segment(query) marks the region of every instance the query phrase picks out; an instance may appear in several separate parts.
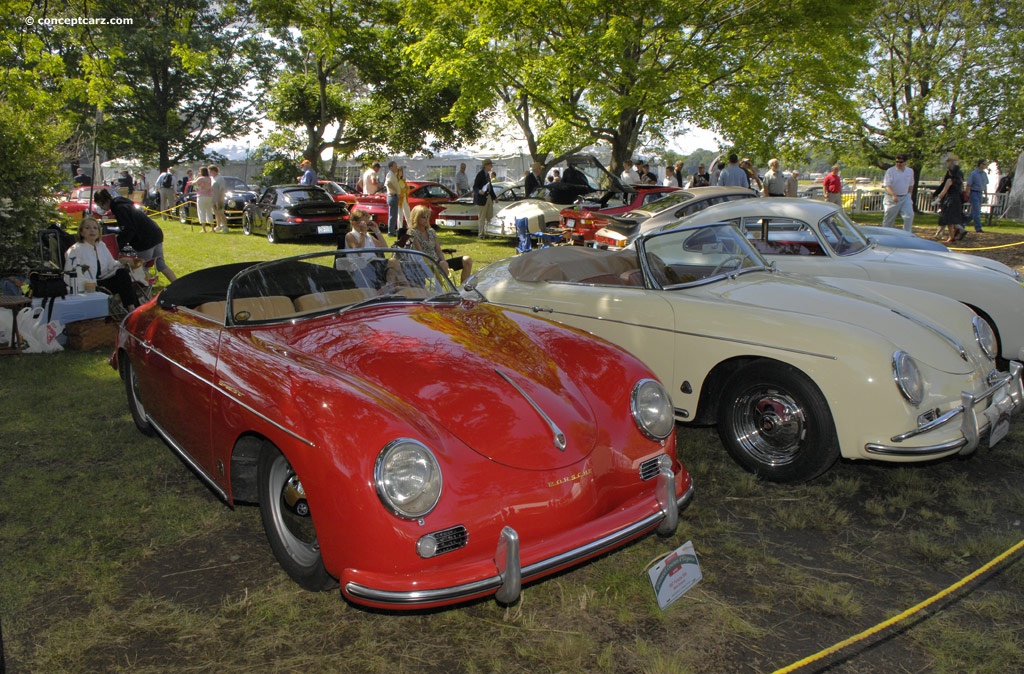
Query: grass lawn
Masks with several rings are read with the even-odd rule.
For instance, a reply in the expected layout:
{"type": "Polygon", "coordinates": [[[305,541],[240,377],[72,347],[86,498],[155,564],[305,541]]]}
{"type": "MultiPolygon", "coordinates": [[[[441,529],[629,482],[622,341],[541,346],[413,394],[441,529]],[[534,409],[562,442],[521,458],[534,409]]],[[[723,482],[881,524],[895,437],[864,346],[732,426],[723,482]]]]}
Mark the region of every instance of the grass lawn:
{"type": "MultiPolygon", "coordinates": [[[[317,594],[301,591],[278,569],[263,535],[256,507],[224,507],[160,441],[138,434],[127,411],[124,390],[104,351],[0,357],[0,554],[0,610],[9,672],[437,672],[581,672],[663,674],[773,671],[867,629],[949,586],[1024,538],[1024,432],[1019,423],[1003,443],[967,459],[912,466],[842,463],[811,485],[783,486],[758,482],[727,458],[713,429],[679,427],[680,455],[693,476],[698,496],[669,540],[651,535],[617,552],[524,589],[521,602],[507,608],[488,600],[440,611],[402,614],[360,609],[345,603],[337,592],[317,594]],[[705,578],[677,603],[661,611],[643,569],[687,540],[693,540],[705,578]]],[[[839,662],[826,660],[800,671],[842,672],[1012,672],[1024,663],[1024,567],[1018,558],[918,617],[858,645],[839,662]]],[[[234,229],[230,234],[204,234],[169,220],[164,224],[167,260],[179,275],[216,263],[273,258],[322,248],[318,244],[272,244],[234,229]]],[[[479,266],[515,253],[512,242],[441,233],[442,245],[472,256],[479,266]]]]}

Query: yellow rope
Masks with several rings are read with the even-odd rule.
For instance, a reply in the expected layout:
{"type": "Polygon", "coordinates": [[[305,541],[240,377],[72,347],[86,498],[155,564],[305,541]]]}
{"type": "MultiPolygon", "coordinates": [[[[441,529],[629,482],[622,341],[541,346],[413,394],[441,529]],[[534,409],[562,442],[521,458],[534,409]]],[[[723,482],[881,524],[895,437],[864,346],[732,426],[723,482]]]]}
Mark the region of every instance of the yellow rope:
{"type": "Polygon", "coordinates": [[[973,573],[939,593],[900,614],[856,635],[784,668],[775,671],[774,674],[787,674],[841,650],[865,639],[911,616],[961,588],[1001,563],[1014,554],[1024,548],[1024,539],[973,573]]]}
{"type": "Polygon", "coordinates": [[[972,252],[989,250],[993,250],[1024,245],[1024,241],[1019,242],[986,247],[972,248],[950,248],[951,251],[961,251],[972,252]]]}

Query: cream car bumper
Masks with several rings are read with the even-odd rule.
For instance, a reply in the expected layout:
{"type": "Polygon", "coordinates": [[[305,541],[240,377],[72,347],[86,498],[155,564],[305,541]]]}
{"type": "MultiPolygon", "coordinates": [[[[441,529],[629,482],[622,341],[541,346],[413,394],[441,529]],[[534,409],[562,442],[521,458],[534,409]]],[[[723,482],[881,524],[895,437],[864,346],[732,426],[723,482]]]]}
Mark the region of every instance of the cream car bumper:
{"type": "Polygon", "coordinates": [[[868,453],[885,456],[924,457],[951,453],[958,450],[960,454],[970,454],[977,448],[983,434],[987,433],[990,447],[1001,440],[1009,429],[1009,419],[1024,406],[1024,386],[1022,382],[1023,364],[1011,360],[1008,373],[986,390],[976,395],[966,391],[961,392],[961,405],[919,426],[915,429],[890,438],[891,444],[869,443],[864,447],[868,453]],[[915,437],[941,429],[959,422],[960,437],[944,442],[927,446],[910,447],[900,444],[915,437]]]}

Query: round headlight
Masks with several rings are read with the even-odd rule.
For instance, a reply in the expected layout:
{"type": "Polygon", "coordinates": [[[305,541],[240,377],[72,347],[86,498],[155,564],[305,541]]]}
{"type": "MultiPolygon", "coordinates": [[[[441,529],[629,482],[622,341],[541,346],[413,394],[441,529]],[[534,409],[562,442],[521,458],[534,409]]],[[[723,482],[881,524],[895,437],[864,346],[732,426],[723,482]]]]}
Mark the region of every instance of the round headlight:
{"type": "Polygon", "coordinates": [[[979,316],[975,316],[973,320],[974,331],[977,340],[982,350],[990,360],[995,360],[998,354],[998,341],[993,329],[988,322],[979,316]]]}
{"type": "Polygon", "coordinates": [[[631,410],[634,421],[642,432],[649,437],[656,440],[662,440],[669,436],[674,429],[674,412],[670,396],[663,386],[657,381],[650,379],[645,379],[640,381],[634,386],[631,397],[631,410]]]}
{"type": "Polygon", "coordinates": [[[374,478],[378,496],[387,509],[400,517],[415,519],[426,515],[434,508],[440,497],[442,482],[440,467],[431,451],[420,442],[410,439],[397,439],[388,444],[378,455],[374,470],[374,478]]]}
{"type": "Polygon", "coordinates": [[[895,381],[901,393],[909,402],[915,406],[919,405],[923,398],[923,385],[919,370],[913,358],[905,352],[899,351],[894,353],[892,362],[895,381]]]}
{"type": "Polygon", "coordinates": [[[233,209],[237,208],[237,202],[233,199],[229,199],[227,202],[227,207],[233,209]]]}

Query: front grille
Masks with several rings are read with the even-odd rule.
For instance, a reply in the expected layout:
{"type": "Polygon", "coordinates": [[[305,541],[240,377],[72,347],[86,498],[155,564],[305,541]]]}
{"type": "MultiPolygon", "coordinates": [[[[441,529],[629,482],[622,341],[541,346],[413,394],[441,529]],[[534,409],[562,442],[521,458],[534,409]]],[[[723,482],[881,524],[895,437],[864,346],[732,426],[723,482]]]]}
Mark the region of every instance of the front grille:
{"type": "Polygon", "coordinates": [[[640,464],[639,474],[642,481],[647,481],[656,477],[659,473],[661,460],[664,455],[660,455],[647,460],[640,464]]]}
{"type": "Polygon", "coordinates": [[[468,542],[468,531],[462,524],[448,529],[435,532],[432,535],[437,542],[437,549],[435,554],[438,555],[459,549],[466,546],[468,542]]]}

